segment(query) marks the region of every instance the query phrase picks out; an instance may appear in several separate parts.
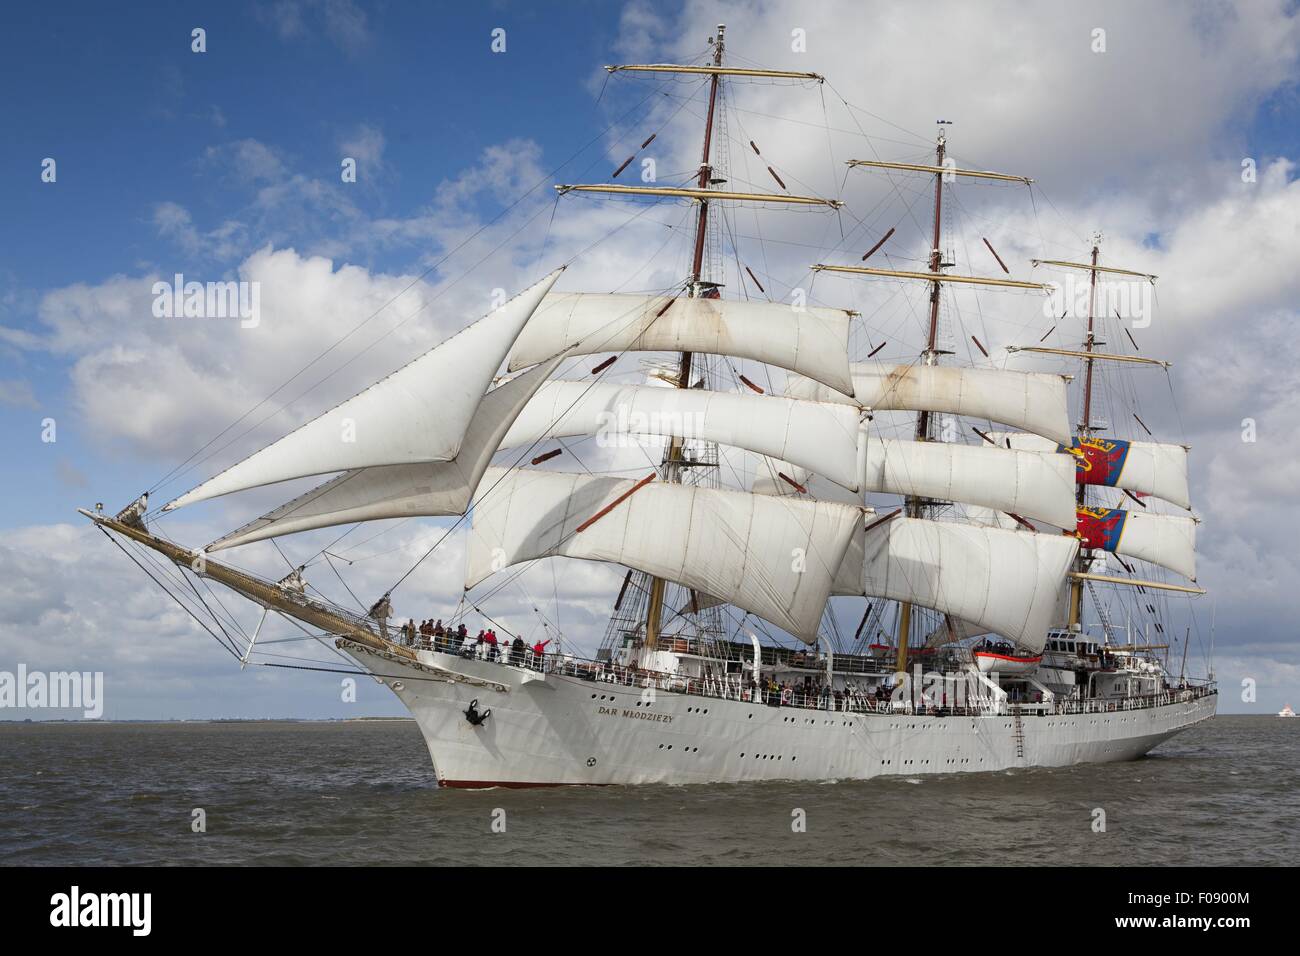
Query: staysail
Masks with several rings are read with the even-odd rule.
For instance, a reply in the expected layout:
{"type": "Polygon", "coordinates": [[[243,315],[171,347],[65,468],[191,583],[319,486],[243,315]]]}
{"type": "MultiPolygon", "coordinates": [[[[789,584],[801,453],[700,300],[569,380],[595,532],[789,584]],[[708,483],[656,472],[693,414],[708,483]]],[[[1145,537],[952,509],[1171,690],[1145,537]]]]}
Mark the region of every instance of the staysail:
{"type": "Polygon", "coordinates": [[[205,550],[212,552],[296,532],[362,521],[418,516],[446,516],[463,514],[511,423],[565,356],[557,356],[487,393],[470,423],[458,454],[451,461],[374,467],[348,471],[208,545],[205,550]]]}
{"type": "Polygon", "coordinates": [[[699,297],[674,297],[622,294],[556,293],[548,296],[522,331],[510,356],[510,370],[517,370],[571,347],[579,354],[632,351],[673,351],[729,355],[774,365],[803,375],[845,395],[853,393],[847,352],[850,313],[843,310],[699,297]]]}
{"type": "Polygon", "coordinates": [[[857,467],[858,413],[852,407],[838,403],[808,402],[772,396],[753,396],[704,390],[552,380],[543,385],[516,420],[503,441],[503,447],[532,444],[542,439],[594,435],[610,438],[617,435],[642,434],[712,441],[787,460],[817,470],[831,480],[854,491],[858,485],[857,467]]]}
{"type": "Polygon", "coordinates": [[[866,362],[852,365],[853,399],[796,374],[787,377],[786,396],[816,401],[852,401],[861,407],[877,411],[911,411],[952,414],[985,419],[1019,428],[1068,444],[1071,438],[1065,381],[1061,375],[991,369],[866,362]]]}
{"type": "Polygon", "coordinates": [[[813,644],[832,580],[860,518],[860,509],[824,502],[785,501],[738,492],[659,482],[645,484],[629,495],[638,482],[604,477],[533,470],[489,468],[480,487],[492,492],[475,499],[468,549],[467,590],[508,565],[554,555],[621,564],[715,596],[777,625],[813,644]]]}
{"type": "MultiPolygon", "coordinates": [[[[376,466],[451,460],[456,456],[468,426],[493,377],[522,328],[562,272],[560,268],[476,322],[367,389],[165,505],[166,510],[242,490],[302,477],[376,466]]],[[[557,349],[537,357],[540,363],[563,349],[557,349]]]]}

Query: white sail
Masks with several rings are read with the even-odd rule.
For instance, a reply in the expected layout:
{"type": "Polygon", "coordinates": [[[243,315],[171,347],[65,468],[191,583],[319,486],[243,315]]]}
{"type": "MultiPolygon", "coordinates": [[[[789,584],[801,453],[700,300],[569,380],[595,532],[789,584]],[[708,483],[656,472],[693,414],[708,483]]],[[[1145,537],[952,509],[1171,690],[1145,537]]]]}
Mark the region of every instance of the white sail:
{"type": "Polygon", "coordinates": [[[863,563],[858,595],[904,601],[945,613],[1012,640],[1032,653],[1043,649],[1049,628],[1056,623],[1058,595],[1078,549],[1078,540],[1070,536],[1007,531],[899,516],[868,529],[863,536],[863,563]]]}
{"type": "MultiPolygon", "coordinates": [[[[1139,441],[1129,441],[1117,474],[1110,476],[1105,482],[1093,482],[1101,486],[1111,486],[1137,493],[1155,496],[1184,509],[1191,509],[1188,482],[1188,449],[1184,445],[1139,441]]],[[[1054,443],[1037,435],[1022,433],[994,432],[989,434],[997,443],[1011,448],[1040,451],[1056,447],[1054,443]]]]}
{"type": "Polygon", "coordinates": [[[416,516],[446,516],[463,514],[511,423],[565,356],[557,356],[489,392],[482,400],[468,428],[458,454],[452,461],[375,467],[348,471],[208,545],[205,550],[212,552],[301,531],[363,521],[416,516]]]}
{"type": "MultiPolygon", "coordinates": [[[[1075,524],[1074,465],[1072,456],[970,445],[868,437],[864,454],[865,471],[860,486],[866,492],[930,498],[980,506],[1044,521],[1069,530],[1075,524]]],[[[842,501],[845,495],[820,482],[803,467],[787,467],[785,462],[773,462],[778,477],[762,472],[752,487],[756,494],[801,495],[778,475],[782,472],[808,489],[808,496],[842,501]]]]}
{"type": "MultiPolygon", "coordinates": [[[[1026,430],[1068,445],[1071,440],[1065,380],[1061,375],[1002,370],[867,362],[852,365],[853,400],[861,407],[879,411],[925,411],[986,419],[1026,430]]],[[[851,401],[842,394],[823,388],[803,375],[788,375],[785,395],[813,401],[851,401]]]]}
{"type": "Polygon", "coordinates": [[[545,438],[596,435],[644,434],[712,441],[818,468],[819,473],[849,489],[857,489],[856,462],[859,414],[852,407],[836,403],[804,402],[785,398],[649,386],[566,381],[548,381],[514,422],[502,447],[529,446],[545,438]]]}
{"type": "Polygon", "coordinates": [[[726,355],[759,361],[799,373],[847,395],[852,393],[847,350],[850,313],[842,310],[716,299],[619,294],[562,293],[549,295],[522,332],[510,356],[510,370],[533,364],[570,346],[579,354],[633,351],[681,351],[726,355]]]}
{"type": "Polygon", "coordinates": [[[865,560],[865,528],[874,521],[878,520],[880,516],[867,514],[857,524],[846,548],[844,556],[832,579],[831,592],[832,596],[864,596],[862,588],[862,571],[865,560]]]}
{"type": "Polygon", "coordinates": [[[1045,521],[1062,528],[1073,529],[1075,514],[1073,457],[1064,454],[1017,451],[984,446],[880,438],[868,440],[863,486],[867,491],[920,497],[984,506],[1020,516],[1045,521]]]}
{"type": "Polygon", "coordinates": [[[1165,515],[1126,510],[1118,545],[1114,550],[1116,554],[1149,562],[1176,572],[1191,580],[1196,581],[1195,533],[1196,522],[1193,518],[1177,515],[1165,515]]]}
{"type": "MultiPolygon", "coordinates": [[[[210,479],[165,506],[164,511],[241,490],[307,476],[377,466],[452,460],[456,456],[472,417],[513,341],[563,270],[559,269],[489,314],[364,391],[210,479]]],[[[541,362],[564,350],[558,349],[537,358],[541,362]]]]}
{"type": "Polygon", "coordinates": [[[516,563],[554,555],[615,563],[677,582],[758,615],[806,641],[814,643],[833,575],[839,566],[860,514],[858,509],[825,502],[782,501],[739,492],[654,482],[617,501],[634,487],[635,481],[546,471],[489,468],[473,505],[466,588],[472,588],[498,570],[516,563]],[[606,509],[610,509],[581,532],[577,528],[606,509]]]}

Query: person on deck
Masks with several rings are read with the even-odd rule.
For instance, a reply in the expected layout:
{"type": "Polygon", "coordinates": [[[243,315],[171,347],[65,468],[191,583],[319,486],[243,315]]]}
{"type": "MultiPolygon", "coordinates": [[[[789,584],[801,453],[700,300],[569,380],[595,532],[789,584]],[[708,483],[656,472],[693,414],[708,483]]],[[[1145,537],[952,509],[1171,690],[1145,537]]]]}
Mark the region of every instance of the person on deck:
{"type": "Polygon", "coordinates": [[[494,630],[489,628],[484,635],[484,640],[487,647],[487,659],[496,662],[499,656],[499,651],[497,638],[494,630]]]}
{"type": "Polygon", "coordinates": [[[533,645],[532,650],[534,657],[534,664],[538,670],[543,670],[545,648],[551,641],[548,639],[544,641],[540,641],[533,645]]]}
{"type": "Polygon", "coordinates": [[[510,660],[512,664],[519,666],[523,664],[526,645],[520,636],[516,636],[511,645],[510,660]]]}

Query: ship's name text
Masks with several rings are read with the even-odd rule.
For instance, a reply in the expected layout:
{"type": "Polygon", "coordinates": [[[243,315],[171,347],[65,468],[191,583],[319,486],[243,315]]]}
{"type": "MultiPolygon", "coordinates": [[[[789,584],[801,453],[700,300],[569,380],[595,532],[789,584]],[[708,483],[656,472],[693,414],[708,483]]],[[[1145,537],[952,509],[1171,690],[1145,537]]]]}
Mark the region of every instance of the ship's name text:
{"type": "Polygon", "coordinates": [[[629,709],[621,709],[599,705],[597,714],[645,720],[654,722],[671,723],[673,715],[663,714],[657,714],[629,709]]]}

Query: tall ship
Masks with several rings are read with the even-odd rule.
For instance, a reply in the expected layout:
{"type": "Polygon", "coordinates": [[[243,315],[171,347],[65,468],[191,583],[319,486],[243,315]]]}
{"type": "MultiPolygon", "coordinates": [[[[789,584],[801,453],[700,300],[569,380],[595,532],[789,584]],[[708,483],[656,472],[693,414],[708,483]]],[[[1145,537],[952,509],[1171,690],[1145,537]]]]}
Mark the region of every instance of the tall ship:
{"type": "MultiPolygon", "coordinates": [[[[988,238],[976,247],[995,275],[957,271],[949,207],[960,183],[1029,187],[1028,177],[962,167],[949,156],[945,125],[921,161],[849,158],[843,176],[887,176],[909,199],[861,257],[824,243],[809,273],[837,294],[859,283],[887,283],[911,310],[909,336],[891,349],[861,312],[815,301],[803,287],[777,301],[735,245],[740,211],[800,211],[870,225],[839,199],[791,191],[777,166],[727,118],[733,84],[823,85],[822,75],[733,65],[721,25],[696,63],[607,66],[612,81],[643,74],[698,93],[704,127],[699,166],[673,183],[558,183],[557,212],[580,198],[685,208],[683,273],[670,287],[643,293],[566,291],[563,264],[455,335],[350,398],[155,509],[148,493],[120,512],[81,511],[243,665],[292,666],[266,636],[268,619],[337,654],[335,669],[383,681],[419,722],[439,784],[460,787],[832,780],[1041,767],[1135,759],[1216,711],[1214,680],[1187,676],[1188,632],[1175,632],[1172,605],[1198,596],[1186,445],[1156,441],[1134,403],[1140,376],[1167,374],[1168,363],[1146,356],[1105,290],[1153,285],[1156,277],[1103,260],[1099,236],[1070,257],[1027,261],[1019,279],[988,238]],[[310,532],[413,517],[439,519],[448,530],[385,593],[356,596],[326,547],[279,579],[237,567],[223,552],[310,532]],[[566,573],[575,560],[617,566],[600,646],[584,653],[539,606],[532,622],[499,608],[524,569],[541,560],[566,573]],[[204,501],[318,475],[324,482],[199,549],[173,541],[160,528],[169,513],[204,501]],[[402,589],[433,550],[464,540],[466,584],[453,612],[431,623],[402,589]],[[1042,297],[1042,328],[1017,321],[998,335],[965,323],[956,295],[1042,297]],[[772,182],[764,189],[733,168],[733,147],[772,182]],[[336,581],[347,588],[356,610],[323,594],[336,581]],[[909,249],[893,235],[910,227],[919,233],[909,249]],[[235,614],[227,590],[252,603],[235,614]]],[[[616,181],[658,131],[609,177],[616,181]]]]}

